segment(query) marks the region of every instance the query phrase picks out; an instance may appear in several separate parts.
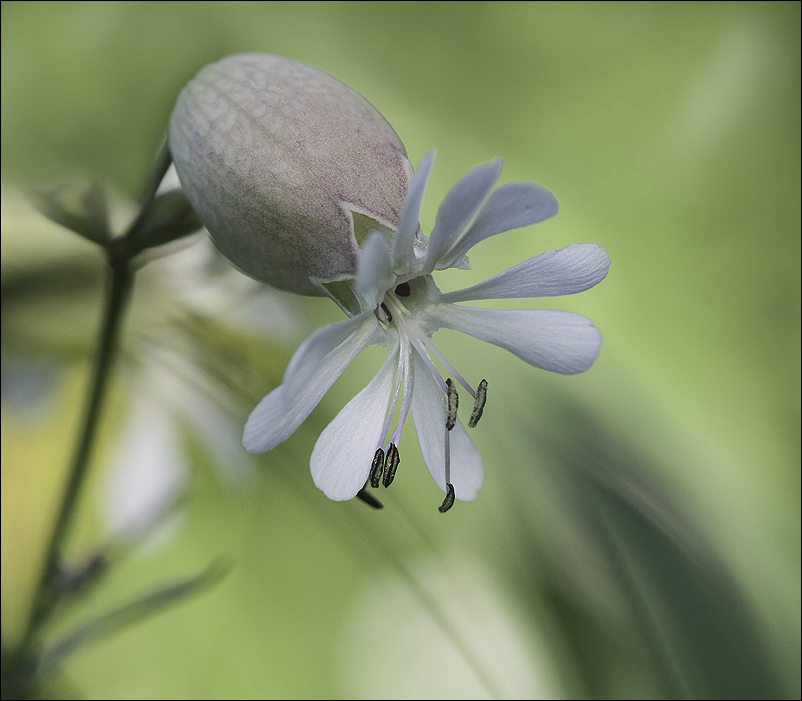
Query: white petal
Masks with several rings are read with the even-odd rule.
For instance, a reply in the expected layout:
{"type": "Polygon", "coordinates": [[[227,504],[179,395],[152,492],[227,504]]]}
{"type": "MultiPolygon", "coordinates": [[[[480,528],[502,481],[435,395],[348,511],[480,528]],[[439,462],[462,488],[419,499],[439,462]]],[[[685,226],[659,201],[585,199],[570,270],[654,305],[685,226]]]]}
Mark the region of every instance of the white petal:
{"type": "Polygon", "coordinates": [[[450,267],[464,256],[469,249],[481,241],[496,234],[540,222],[556,214],[558,210],[557,200],[549,190],[538,185],[527,183],[509,183],[497,189],[490,197],[478,215],[472,226],[438,265],[439,269],[450,267]]]}
{"type": "MultiPolygon", "coordinates": [[[[423,362],[418,354],[413,354],[415,382],[411,408],[417,434],[424,460],[435,482],[442,491],[446,493],[445,468],[445,424],[446,408],[444,394],[428,368],[423,362]]],[[[471,501],[475,499],[484,480],[484,467],[481,455],[459,419],[450,434],[451,452],[451,483],[455,489],[455,496],[462,501],[471,501]]]]}
{"type": "Polygon", "coordinates": [[[267,452],[291,436],[317,405],[336,380],[359,353],[378,339],[381,327],[372,315],[361,315],[345,322],[322,329],[307,341],[296,353],[285,375],[288,382],[278,387],[261,400],[251,413],[244,427],[242,443],[247,451],[254,454],[267,452]],[[333,344],[341,335],[344,329],[349,330],[354,324],[358,324],[345,339],[340,339],[339,345],[333,344]]]}
{"type": "Polygon", "coordinates": [[[420,208],[428,177],[433,163],[435,152],[430,150],[419,165],[407,195],[404,207],[402,211],[398,229],[395,236],[392,254],[394,268],[398,270],[409,266],[415,260],[414,253],[414,243],[419,224],[420,208]]]}
{"type": "Polygon", "coordinates": [[[136,396],[109,465],[110,469],[105,475],[105,485],[102,515],[114,536],[138,537],[149,533],[167,516],[186,487],[190,470],[181,443],[179,423],[174,414],[165,408],[165,401],[142,393],[136,396]]]}
{"type": "Polygon", "coordinates": [[[299,426],[317,404],[323,396],[310,398],[309,406],[300,406],[297,412],[287,412],[285,399],[286,389],[283,385],[273,390],[260,401],[249,416],[244,426],[242,442],[243,446],[249,453],[260,454],[268,451],[288,438],[299,426]]]}
{"type": "MultiPolygon", "coordinates": [[[[302,393],[304,384],[320,380],[321,364],[326,356],[356,333],[353,342],[364,335],[377,330],[378,322],[374,324],[375,317],[370,311],[346,320],[320,329],[307,339],[296,351],[288,364],[281,384],[287,387],[290,395],[302,393]]],[[[343,345],[342,351],[347,351],[348,345],[343,345]]]]}
{"type": "Polygon", "coordinates": [[[529,259],[483,282],[468,288],[444,294],[440,297],[440,301],[457,302],[477,300],[545,297],[575,294],[591,288],[603,280],[610,266],[610,260],[606,250],[595,244],[574,244],[557,251],[550,251],[529,259]]]}
{"type": "Polygon", "coordinates": [[[495,159],[473,169],[454,186],[440,206],[434,228],[431,234],[425,272],[431,272],[439,260],[453,245],[457,239],[464,231],[484,202],[497,180],[503,163],[500,159],[495,159]]]}
{"type": "Polygon", "coordinates": [[[385,292],[393,286],[396,278],[393,272],[389,250],[383,236],[377,232],[373,232],[369,237],[360,252],[357,269],[356,284],[357,292],[368,300],[374,309],[383,299],[385,292]]]}
{"type": "Polygon", "coordinates": [[[601,345],[601,336],[590,320],[578,314],[569,312],[548,310],[491,310],[470,308],[442,304],[431,310],[441,327],[454,329],[506,349],[533,366],[562,374],[575,374],[587,370],[597,358],[601,345]]]}
{"type": "Polygon", "coordinates": [[[363,390],[350,400],[321,434],[312,453],[310,464],[314,482],[331,500],[340,501],[353,498],[364,485],[368,478],[374,455],[377,449],[390,399],[398,360],[398,345],[393,349],[377,374],[363,390]]]}

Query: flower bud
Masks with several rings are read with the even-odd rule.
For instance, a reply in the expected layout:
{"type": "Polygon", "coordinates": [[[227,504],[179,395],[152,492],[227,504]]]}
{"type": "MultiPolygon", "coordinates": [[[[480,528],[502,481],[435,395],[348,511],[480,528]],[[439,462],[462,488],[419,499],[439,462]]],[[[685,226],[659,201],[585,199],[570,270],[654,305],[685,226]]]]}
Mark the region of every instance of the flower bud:
{"type": "Polygon", "coordinates": [[[356,274],[358,245],[371,229],[378,228],[388,236],[397,228],[412,172],[403,144],[387,121],[361,95],[323,71],[285,58],[262,54],[239,54],[206,66],[181,91],[170,120],[169,145],[186,196],[223,254],[248,275],[287,291],[311,295],[325,294],[320,284],[341,280],[356,274]]]}

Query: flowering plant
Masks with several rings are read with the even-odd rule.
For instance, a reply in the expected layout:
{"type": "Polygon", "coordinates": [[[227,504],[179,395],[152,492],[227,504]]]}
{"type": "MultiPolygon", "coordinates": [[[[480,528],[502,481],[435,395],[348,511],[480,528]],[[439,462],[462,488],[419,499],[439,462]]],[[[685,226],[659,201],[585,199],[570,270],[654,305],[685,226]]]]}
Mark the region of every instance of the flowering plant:
{"type": "Polygon", "coordinates": [[[349,286],[357,306],[348,320],[321,329],[299,348],[286,370],[282,384],[265,397],[248,417],[242,442],[248,451],[262,454],[291,436],[353,359],[371,344],[390,348],[388,357],[372,381],[344,407],[319,437],[310,461],[314,483],[333,501],[354,498],[368,483],[373,487],[392,483],[399,461],[398,445],[408,413],[412,412],[423,456],[435,483],[447,494],[440,511],[446,511],[456,499],[474,500],[485,476],[482,458],[457,415],[458,392],[451,378],[444,379],[432,360],[436,358],[475,401],[468,425],[474,427],[482,414],[488,392],[485,379],[474,388],[451,365],[430,340],[435,330],[449,327],[506,349],[535,367],[569,375],[585,371],[594,363],[601,345],[601,335],[588,319],[578,314],[547,310],[499,311],[456,306],[459,301],[545,297],[578,293],[594,286],[606,276],[610,262],[605,250],[594,244],[576,244],[533,257],[475,286],[443,294],[432,279],[434,270],[469,267],[465,254],[478,242],[505,231],[543,221],[557,212],[557,201],[547,189],[529,183],[509,183],[489,195],[502,169],[498,159],[473,169],[454,187],[442,204],[430,238],[420,236],[418,222],[420,206],[434,154],[429,153],[413,180],[391,248],[379,231],[371,233],[359,254],[357,274],[349,286]],[[390,425],[398,405],[396,429],[390,435],[390,425]]]}
{"type": "Polygon", "coordinates": [[[207,66],[182,90],[170,122],[170,147],[185,193],[222,252],[246,273],[272,285],[300,294],[329,295],[350,318],[318,331],[299,348],[287,368],[281,385],[259,402],[246,423],[242,444],[251,453],[265,453],[291,436],[355,357],[371,344],[389,348],[388,358],[372,381],[354,397],[322,433],[311,456],[311,470],[316,485],[332,500],[348,500],[357,495],[378,505],[364,487],[390,486],[400,461],[398,445],[408,414],[412,413],[425,462],[439,487],[447,494],[440,511],[447,511],[456,500],[475,500],[485,474],[481,456],[457,416],[458,394],[454,380],[475,399],[469,427],[477,425],[487,396],[486,380],[473,387],[448,362],[430,341],[435,330],[449,327],[502,347],[536,367],[570,375],[590,368],[602,344],[598,330],[581,315],[556,311],[497,311],[459,307],[456,302],[552,296],[578,293],[600,283],[610,266],[606,251],[593,244],[579,244],[531,258],[483,283],[445,294],[434,283],[432,272],[449,268],[470,268],[465,254],[478,242],[503,232],[545,220],[557,213],[558,203],[549,190],[529,183],[509,183],[490,194],[502,169],[498,159],[473,169],[456,185],[441,206],[431,237],[422,236],[418,222],[421,203],[434,155],[426,156],[414,177],[402,143],[385,119],[360,95],[322,71],[285,58],[242,53],[207,66]],[[436,358],[452,378],[443,379],[432,358],[436,358]],[[389,430],[397,410],[395,431],[389,430]]]}

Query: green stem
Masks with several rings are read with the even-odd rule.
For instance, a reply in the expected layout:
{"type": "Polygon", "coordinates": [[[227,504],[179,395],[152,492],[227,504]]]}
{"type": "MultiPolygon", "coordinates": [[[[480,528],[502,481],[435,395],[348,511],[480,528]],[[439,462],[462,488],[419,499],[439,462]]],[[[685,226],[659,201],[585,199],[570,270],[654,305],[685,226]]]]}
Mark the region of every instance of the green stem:
{"type": "Polygon", "coordinates": [[[166,141],[161,148],[157,157],[151,177],[147,184],[143,195],[141,208],[136,218],[131,224],[125,234],[121,237],[121,241],[126,243],[133,238],[145,219],[149,211],[155,197],[158,189],[172,162],[171,154],[166,141]]]}
{"type": "Polygon", "coordinates": [[[160,150],[144,192],[139,213],[123,236],[107,245],[108,277],[106,303],[98,343],[90,389],[86,402],[83,424],[75,450],[64,494],[35,592],[32,611],[20,649],[22,655],[26,655],[40,628],[47,619],[57,601],[57,593],[54,589],[61,551],[80,495],[80,490],[90,462],[91,454],[99,426],[102,407],[117,346],[126,305],[132,290],[135,272],[127,250],[127,242],[135,237],[153,202],[158,188],[171,163],[171,156],[166,141],[160,150]]]}
{"type": "Polygon", "coordinates": [[[158,157],[146,188],[138,215],[123,236],[110,240],[106,246],[108,273],[106,301],[82,424],[71,463],[63,496],[34,593],[31,612],[22,640],[7,659],[4,653],[4,698],[7,690],[16,696],[27,697],[41,680],[36,679],[38,634],[51,615],[59,600],[58,581],[60,558],[80,497],[81,488],[88,470],[100,423],[101,414],[118,345],[125,310],[133,288],[135,269],[131,262],[132,255],[130,241],[135,239],[153,204],[156,191],[172,161],[166,142],[158,157]]]}
{"type": "Polygon", "coordinates": [[[47,619],[57,600],[54,584],[61,552],[79,497],[81,487],[90,462],[91,454],[99,426],[102,407],[108,385],[109,376],[118,344],[119,334],[126,304],[132,289],[134,272],[128,262],[110,260],[108,290],[105,309],[99,337],[98,351],[95,359],[90,389],[86,403],[83,422],[69,472],[68,479],[58,515],[54,527],[35,593],[32,612],[21,649],[27,651],[40,627],[47,619]]]}

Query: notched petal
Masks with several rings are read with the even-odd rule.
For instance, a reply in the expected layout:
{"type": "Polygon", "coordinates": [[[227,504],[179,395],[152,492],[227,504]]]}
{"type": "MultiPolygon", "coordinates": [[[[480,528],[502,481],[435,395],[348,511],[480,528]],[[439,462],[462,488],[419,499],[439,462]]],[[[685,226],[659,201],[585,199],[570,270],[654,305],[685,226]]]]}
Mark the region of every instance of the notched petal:
{"type": "Polygon", "coordinates": [[[518,182],[503,185],[494,192],[477,216],[473,224],[465,234],[440,262],[437,267],[443,269],[450,267],[464,256],[470,248],[485,239],[500,233],[541,222],[557,213],[559,207],[556,198],[548,189],[535,184],[518,182]]]}
{"type": "Polygon", "coordinates": [[[502,163],[501,159],[495,159],[473,169],[454,186],[440,206],[434,228],[431,234],[425,269],[426,273],[432,271],[439,260],[452,246],[479,210],[492,189],[500,174],[502,163]]]}

